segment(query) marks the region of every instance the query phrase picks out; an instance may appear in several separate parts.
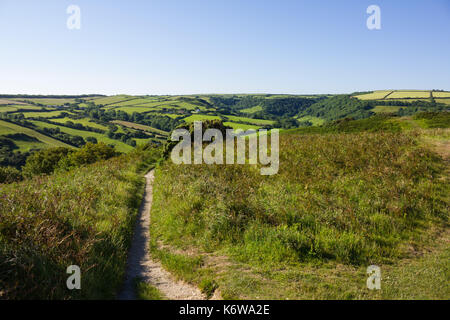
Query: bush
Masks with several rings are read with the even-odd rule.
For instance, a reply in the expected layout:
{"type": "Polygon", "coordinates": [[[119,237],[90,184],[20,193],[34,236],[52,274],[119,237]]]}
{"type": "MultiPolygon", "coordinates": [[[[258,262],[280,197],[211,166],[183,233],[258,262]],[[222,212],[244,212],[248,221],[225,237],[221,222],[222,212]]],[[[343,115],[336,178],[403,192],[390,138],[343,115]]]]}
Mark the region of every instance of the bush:
{"type": "Polygon", "coordinates": [[[431,128],[450,128],[450,112],[422,112],[415,115],[414,114],[414,119],[420,120],[424,120],[426,127],[431,128]]]}
{"type": "Polygon", "coordinates": [[[0,183],[10,183],[22,180],[23,179],[22,174],[20,171],[13,167],[0,167],[0,183]]]}
{"type": "Polygon", "coordinates": [[[71,154],[61,163],[60,168],[64,169],[68,169],[72,167],[78,167],[84,165],[93,163],[102,160],[106,160],[119,154],[111,147],[101,142],[97,144],[88,143],[82,148],[75,152],[71,154]]]}
{"type": "Polygon", "coordinates": [[[23,168],[23,172],[25,176],[30,177],[35,175],[50,174],[56,169],[60,161],[74,151],[67,148],[58,147],[60,148],[51,148],[38,151],[33,154],[27,158],[25,166],[23,168]]]}

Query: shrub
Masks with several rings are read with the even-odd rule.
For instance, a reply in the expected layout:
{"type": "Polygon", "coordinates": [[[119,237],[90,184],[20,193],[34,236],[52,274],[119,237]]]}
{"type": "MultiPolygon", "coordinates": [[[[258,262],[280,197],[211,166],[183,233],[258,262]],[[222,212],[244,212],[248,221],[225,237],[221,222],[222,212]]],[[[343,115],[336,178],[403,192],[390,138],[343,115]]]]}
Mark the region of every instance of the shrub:
{"type": "Polygon", "coordinates": [[[51,174],[57,167],[60,161],[74,151],[67,148],[58,147],[60,148],[51,148],[42,150],[35,152],[27,158],[25,166],[23,168],[23,174],[29,177],[36,175],[47,174],[51,174]]]}
{"type": "Polygon", "coordinates": [[[13,167],[0,167],[0,183],[10,183],[22,180],[23,179],[22,175],[20,171],[13,167]]]}

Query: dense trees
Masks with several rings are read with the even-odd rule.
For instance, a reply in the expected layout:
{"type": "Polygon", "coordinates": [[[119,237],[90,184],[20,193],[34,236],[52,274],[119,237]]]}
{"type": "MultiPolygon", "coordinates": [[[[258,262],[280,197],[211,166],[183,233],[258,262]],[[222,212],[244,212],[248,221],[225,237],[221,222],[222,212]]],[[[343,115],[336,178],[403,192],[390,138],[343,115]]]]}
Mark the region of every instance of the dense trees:
{"type": "Polygon", "coordinates": [[[269,114],[280,116],[286,116],[290,117],[294,116],[300,112],[300,111],[305,110],[313,104],[317,100],[308,98],[299,98],[294,98],[269,99],[266,99],[262,105],[263,111],[269,114]]]}
{"type": "Polygon", "coordinates": [[[112,148],[103,143],[93,144],[88,142],[83,148],[76,150],[65,148],[51,148],[35,152],[27,159],[22,171],[25,176],[30,177],[36,175],[47,174],[51,174],[57,169],[66,170],[95,162],[101,160],[106,160],[119,154],[112,148]]]}
{"type": "Polygon", "coordinates": [[[300,116],[312,116],[322,118],[328,120],[335,120],[340,118],[351,117],[357,119],[370,117],[373,113],[370,109],[374,107],[371,102],[359,100],[348,95],[339,95],[319,101],[302,110],[297,114],[300,116]]]}

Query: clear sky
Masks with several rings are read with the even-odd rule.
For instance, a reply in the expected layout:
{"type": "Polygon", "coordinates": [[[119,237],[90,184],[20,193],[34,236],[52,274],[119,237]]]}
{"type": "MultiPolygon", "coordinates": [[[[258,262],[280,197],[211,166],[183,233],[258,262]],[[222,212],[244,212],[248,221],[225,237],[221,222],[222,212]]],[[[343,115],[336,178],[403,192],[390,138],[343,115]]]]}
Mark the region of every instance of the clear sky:
{"type": "Polygon", "coordinates": [[[344,93],[356,91],[383,89],[450,89],[450,0],[339,0],[80,0],[0,0],[0,93],[57,94],[86,94],[91,93],[118,94],[269,93],[344,93]],[[381,9],[381,30],[367,30],[367,6],[377,4],[381,9]],[[73,3],[81,8],[81,30],[69,30],[65,24],[69,16],[65,11],[73,3]]]}

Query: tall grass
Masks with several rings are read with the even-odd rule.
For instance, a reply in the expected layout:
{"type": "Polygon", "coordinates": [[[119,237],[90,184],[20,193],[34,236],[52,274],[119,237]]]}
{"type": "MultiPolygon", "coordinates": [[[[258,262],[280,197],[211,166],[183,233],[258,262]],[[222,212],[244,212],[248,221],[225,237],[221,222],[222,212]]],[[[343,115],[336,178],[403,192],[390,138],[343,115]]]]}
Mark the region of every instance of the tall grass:
{"type": "Polygon", "coordinates": [[[154,200],[152,211],[151,234],[156,239],[181,247],[196,246],[208,251],[219,251],[228,253],[238,261],[269,267],[307,262],[334,261],[350,265],[390,262],[406,254],[405,245],[422,245],[427,239],[425,230],[434,225],[444,224],[448,217],[448,186],[440,177],[444,165],[438,155],[418,145],[416,133],[362,132],[349,134],[303,135],[293,134],[280,136],[280,169],[278,174],[273,176],[260,176],[257,166],[245,165],[175,165],[167,161],[157,172],[154,188],[154,200]]]}
{"type": "Polygon", "coordinates": [[[0,185],[0,299],[95,299],[114,298],[117,290],[121,284],[125,268],[127,249],[132,235],[133,225],[141,199],[144,181],[140,173],[157,157],[150,152],[141,150],[67,172],[63,172],[7,185],[0,185]],[[71,265],[78,265],[81,269],[81,290],[68,290],[66,286],[66,268],[71,265]]]}

